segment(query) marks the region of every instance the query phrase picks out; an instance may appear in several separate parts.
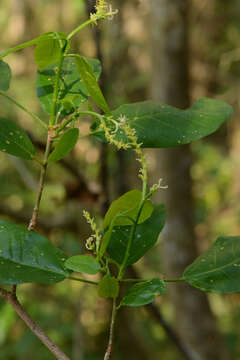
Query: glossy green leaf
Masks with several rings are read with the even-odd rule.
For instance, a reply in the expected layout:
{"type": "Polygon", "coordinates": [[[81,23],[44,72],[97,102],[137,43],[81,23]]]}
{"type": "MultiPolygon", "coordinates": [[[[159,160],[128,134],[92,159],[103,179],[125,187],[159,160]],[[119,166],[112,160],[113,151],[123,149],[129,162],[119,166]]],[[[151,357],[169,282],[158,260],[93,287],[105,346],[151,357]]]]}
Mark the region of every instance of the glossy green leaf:
{"type": "Polygon", "coordinates": [[[52,39],[48,39],[50,40],[40,42],[36,47],[34,53],[35,61],[37,64],[39,69],[42,70],[48,66],[53,64],[53,63],[57,62],[61,54],[61,47],[59,41],[60,40],[52,39]]]}
{"type": "Polygon", "coordinates": [[[110,114],[111,112],[108,106],[100,88],[98,84],[94,73],[92,67],[87,60],[87,59],[79,55],[76,59],[81,79],[82,79],[86,87],[89,94],[92,98],[98,107],[103,110],[106,114],[110,114]]]}
{"type": "Polygon", "coordinates": [[[0,284],[10,284],[8,285],[35,282],[45,284],[52,284],[63,280],[69,276],[69,273],[65,270],[64,265],[66,258],[65,254],[51,244],[47,238],[35,232],[31,231],[7,221],[0,219],[0,284]]]}
{"type": "MultiPolygon", "coordinates": [[[[136,136],[143,147],[157,147],[164,148],[187,144],[211,134],[217,130],[227,119],[231,117],[233,111],[231,106],[223,102],[217,100],[205,98],[201,98],[187,110],[181,110],[163,103],[159,103],[148,101],[133,104],[123,105],[116,109],[113,113],[115,120],[119,121],[123,116],[136,131],[136,136]]],[[[128,141],[121,133],[119,129],[116,136],[123,141],[128,141]]],[[[104,140],[103,134],[99,133],[98,137],[104,140]]],[[[96,129],[97,124],[93,125],[96,129]]]]}
{"type": "Polygon", "coordinates": [[[213,246],[202,254],[189,266],[184,270],[184,279],[191,285],[204,291],[215,292],[224,294],[225,293],[240,293],[240,237],[221,237],[216,240],[213,246]]]}
{"type": "MultiPolygon", "coordinates": [[[[114,219],[114,225],[131,225],[134,223],[128,217],[133,218],[131,219],[136,220],[136,218],[142,198],[142,192],[136,189],[128,192],[123,195],[116,200],[112,202],[105,216],[103,226],[104,229],[108,227],[114,219]]],[[[138,221],[139,224],[143,222],[151,216],[153,209],[152,202],[149,200],[145,202],[138,221]]]]}
{"type": "Polygon", "coordinates": [[[31,160],[35,153],[35,149],[31,141],[26,133],[15,123],[6,119],[0,118],[0,150],[9,154],[26,159],[31,160]]]}
{"type": "Polygon", "coordinates": [[[7,91],[9,89],[11,77],[11,70],[8,64],[5,62],[1,60],[0,61],[0,90],[5,91],[7,91]]]}
{"type": "Polygon", "coordinates": [[[161,295],[165,293],[166,291],[166,286],[164,281],[158,278],[157,278],[152,279],[152,280],[141,283],[136,284],[130,287],[124,295],[124,296],[120,304],[122,306],[130,306],[134,307],[141,306],[148,304],[154,301],[154,300],[157,295],[161,295]]]}
{"type": "Polygon", "coordinates": [[[90,274],[97,274],[101,267],[100,266],[100,265],[94,257],[87,255],[76,255],[66,260],[65,265],[67,268],[76,272],[80,272],[90,274]]]}
{"type": "MultiPolygon", "coordinates": [[[[57,107],[56,111],[65,111],[64,114],[68,113],[64,107],[63,103],[67,101],[71,103],[74,107],[74,108],[70,113],[88,99],[89,94],[79,74],[78,68],[76,64],[75,58],[68,57],[64,59],[62,69],[60,76],[60,82],[59,103],[57,107]]],[[[37,76],[37,94],[41,104],[43,108],[46,112],[51,113],[52,104],[53,96],[54,86],[56,79],[56,64],[53,64],[42,71],[38,71],[37,76]]],[[[87,60],[92,68],[97,80],[99,78],[101,71],[101,65],[99,61],[94,59],[87,59],[87,60]]]]}
{"type": "Polygon", "coordinates": [[[78,140],[79,134],[79,130],[76,128],[71,128],[66,131],[60,138],[55,148],[52,153],[48,156],[47,162],[55,162],[61,159],[69,153],[70,153],[76,144],[78,140]]]}
{"type": "MultiPolygon", "coordinates": [[[[130,255],[127,263],[128,265],[132,264],[136,262],[149,250],[154,246],[157,241],[159,235],[165,223],[165,219],[166,215],[164,205],[154,205],[154,210],[150,218],[143,223],[136,226],[136,231],[130,251],[130,255]]],[[[112,233],[111,239],[108,246],[107,251],[111,258],[117,262],[118,264],[122,264],[125,254],[130,233],[131,229],[131,226],[115,226],[112,233]]]]}
{"type": "Polygon", "coordinates": [[[109,276],[111,275],[106,274],[101,280],[98,285],[98,293],[99,297],[106,298],[115,298],[118,296],[119,292],[119,284],[116,278],[109,276]]]}

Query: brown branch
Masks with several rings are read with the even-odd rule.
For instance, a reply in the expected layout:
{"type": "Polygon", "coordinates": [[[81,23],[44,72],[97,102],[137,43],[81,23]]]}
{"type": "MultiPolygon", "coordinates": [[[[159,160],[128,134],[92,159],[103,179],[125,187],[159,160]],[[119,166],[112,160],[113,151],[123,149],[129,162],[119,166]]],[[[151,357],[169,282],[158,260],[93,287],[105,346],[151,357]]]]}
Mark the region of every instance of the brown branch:
{"type": "MultiPolygon", "coordinates": [[[[34,230],[36,226],[37,222],[37,218],[38,216],[40,203],[44,186],[44,183],[46,175],[47,163],[47,159],[49,155],[51,147],[52,137],[53,135],[52,130],[48,129],[48,134],[46,148],[44,156],[44,160],[40,176],[38,193],[36,202],[33,211],[32,216],[29,223],[28,230],[34,230]]],[[[13,285],[12,289],[12,293],[11,293],[13,298],[16,298],[17,285],[13,285]]]]}
{"type": "MultiPolygon", "coordinates": [[[[62,211],[60,211],[53,216],[52,218],[47,215],[42,216],[38,221],[38,227],[42,229],[47,232],[54,228],[69,229],[74,230],[79,228],[83,228],[88,234],[86,223],[79,215],[82,211],[83,207],[75,205],[76,204],[71,204],[71,206],[68,206],[66,212],[66,208],[62,211]]],[[[26,209],[22,209],[21,211],[13,209],[0,203],[0,213],[13,219],[18,222],[25,223],[31,216],[31,211],[26,209]]]]}
{"type": "MultiPolygon", "coordinates": [[[[0,289],[0,296],[6,300],[13,308],[26,324],[30,329],[42,342],[52,353],[57,359],[62,360],[70,360],[61,350],[45,333],[31,318],[18,301],[16,293],[17,289],[17,285],[13,285],[11,293],[1,288],[0,289]]],[[[36,226],[39,210],[40,203],[42,196],[46,174],[47,164],[47,159],[49,155],[52,141],[53,133],[49,128],[43,164],[40,176],[38,192],[37,197],[32,216],[29,223],[28,230],[34,230],[36,226]]]]}
{"type": "Polygon", "coordinates": [[[34,208],[33,212],[28,228],[28,230],[34,230],[36,226],[39,210],[40,203],[42,196],[44,185],[46,175],[47,163],[47,159],[49,155],[51,147],[52,139],[53,135],[52,130],[48,129],[48,134],[46,148],[44,156],[44,160],[43,165],[41,171],[39,183],[38,193],[36,202],[34,208]]]}
{"type": "Polygon", "coordinates": [[[117,311],[116,306],[116,299],[113,300],[113,305],[111,319],[110,329],[108,345],[104,358],[104,360],[109,360],[111,358],[112,350],[113,341],[114,335],[114,328],[116,315],[117,311]]]}
{"type": "MultiPolygon", "coordinates": [[[[94,191],[89,187],[84,178],[79,172],[77,168],[69,161],[65,159],[60,159],[59,164],[63,167],[76,179],[77,183],[76,185],[74,184],[66,184],[66,193],[68,198],[78,198],[83,201],[87,200],[91,202],[97,202],[99,197],[99,193],[94,191]]],[[[41,150],[44,151],[44,144],[38,140],[32,138],[33,143],[41,150]]],[[[31,137],[31,134],[29,134],[29,137],[31,137]]]]}
{"type": "Polygon", "coordinates": [[[57,359],[62,360],[70,360],[70,358],[66,356],[56,344],[52,342],[52,341],[44,332],[31,318],[19,302],[17,298],[16,294],[12,293],[0,288],[0,296],[6,300],[14,309],[17,313],[31,330],[41,341],[52,353],[57,359]]]}

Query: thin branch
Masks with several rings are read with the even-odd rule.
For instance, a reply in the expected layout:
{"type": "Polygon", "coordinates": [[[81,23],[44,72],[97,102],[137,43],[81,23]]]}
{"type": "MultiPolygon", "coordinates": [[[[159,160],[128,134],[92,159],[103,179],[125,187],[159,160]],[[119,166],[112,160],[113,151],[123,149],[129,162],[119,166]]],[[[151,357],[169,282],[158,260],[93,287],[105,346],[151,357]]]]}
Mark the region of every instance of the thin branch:
{"type": "Polygon", "coordinates": [[[113,300],[113,305],[112,312],[110,328],[109,339],[108,345],[104,358],[104,360],[109,360],[111,358],[112,350],[113,341],[114,335],[114,328],[116,316],[117,311],[116,304],[116,299],[113,300]]]}
{"type": "Polygon", "coordinates": [[[0,95],[4,96],[6,98],[11,102],[15,104],[15,105],[21,109],[26,113],[32,117],[33,119],[38,121],[40,125],[46,129],[47,129],[47,125],[36,115],[27,109],[21,104],[19,103],[14,99],[3,91],[0,90],[0,95]]]}
{"type": "MultiPolygon", "coordinates": [[[[79,172],[76,166],[75,166],[69,161],[65,159],[61,159],[58,163],[66,169],[67,169],[69,173],[73,175],[77,181],[77,185],[70,188],[66,188],[67,198],[72,198],[76,199],[77,198],[80,200],[85,201],[86,199],[91,201],[95,203],[99,198],[99,193],[95,191],[94,191],[89,187],[84,178],[79,172]]],[[[37,140],[32,138],[33,143],[39,148],[39,149],[44,151],[44,144],[41,142],[37,140]]],[[[31,134],[28,134],[30,138],[31,138],[31,134]]]]}
{"type": "Polygon", "coordinates": [[[96,282],[88,280],[82,278],[68,277],[68,279],[77,281],[90,284],[97,285],[98,285],[98,282],[96,282]]]}
{"type": "Polygon", "coordinates": [[[173,279],[162,279],[163,281],[171,283],[180,282],[184,282],[185,280],[185,278],[183,277],[179,278],[173,279]]]}
{"type": "MultiPolygon", "coordinates": [[[[0,288],[0,296],[4,298],[13,308],[32,331],[42,342],[55,356],[58,360],[70,360],[57,346],[31,318],[18,301],[16,293],[17,289],[17,285],[13,285],[12,292],[8,292],[5,290],[0,288]]],[[[36,226],[39,211],[39,207],[43,191],[46,174],[47,164],[47,159],[50,152],[53,134],[51,129],[49,129],[43,165],[41,170],[38,193],[37,198],[30,222],[29,223],[28,230],[34,230],[36,226]]]]}
{"type": "Polygon", "coordinates": [[[46,174],[47,164],[47,159],[49,155],[51,147],[52,139],[53,133],[52,135],[52,130],[48,130],[48,135],[45,153],[44,158],[43,166],[42,167],[40,176],[38,193],[36,202],[34,208],[33,212],[28,228],[28,230],[34,230],[36,226],[39,210],[40,203],[43,191],[46,174]]]}
{"type": "Polygon", "coordinates": [[[0,288],[0,296],[6,300],[14,309],[26,324],[31,330],[42,342],[52,353],[57,359],[62,360],[70,360],[70,358],[66,356],[56,344],[52,342],[52,341],[44,332],[31,318],[19,302],[15,294],[0,288]]]}
{"type": "MultiPolygon", "coordinates": [[[[79,213],[81,213],[84,207],[80,206],[77,206],[74,202],[72,204],[63,210],[57,212],[52,218],[47,215],[42,215],[38,222],[38,226],[43,229],[47,232],[53,228],[65,229],[69,229],[74,230],[80,228],[87,233],[88,229],[85,221],[80,217],[79,219],[79,213]]],[[[4,215],[12,218],[17,221],[22,223],[26,223],[32,215],[32,211],[28,209],[22,209],[21,211],[13,209],[1,203],[0,204],[0,214],[4,214],[4,215]]]]}
{"type": "Polygon", "coordinates": [[[137,283],[144,282],[151,280],[152,279],[141,279],[137,278],[135,279],[122,279],[119,281],[124,282],[132,282],[136,283],[139,282],[137,283]]]}

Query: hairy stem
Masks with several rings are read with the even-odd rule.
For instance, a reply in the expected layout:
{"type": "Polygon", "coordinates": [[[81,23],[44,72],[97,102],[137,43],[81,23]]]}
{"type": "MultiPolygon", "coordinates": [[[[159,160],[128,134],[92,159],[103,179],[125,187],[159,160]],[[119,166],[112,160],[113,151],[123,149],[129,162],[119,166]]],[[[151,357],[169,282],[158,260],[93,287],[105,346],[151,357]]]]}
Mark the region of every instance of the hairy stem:
{"type": "Polygon", "coordinates": [[[109,360],[111,358],[112,350],[113,341],[114,335],[114,330],[116,315],[117,311],[116,304],[116,299],[114,299],[113,302],[112,314],[111,319],[110,330],[109,335],[109,339],[107,349],[104,358],[104,360],[109,360]]]}
{"type": "Polygon", "coordinates": [[[53,134],[51,129],[48,130],[48,135],[43,165],[41,171],[39,183],[38,193],[36,202],[34,207],[33,212],[31,219],[29,223],[28,230],[34,230],[36,226],[39,210],[40,203],[42,196],[44,185],[46,175],[47,163],[47,159],[49,155],[51,147],[52,140],[53,134]]]}
{"type": "Polygon", "coordinates": [[[70,360],[70,358],[65,355],[52,341],[44,332],[31,318],[19,302],[16,295],[7,291],[3,289],[0,289],[0,296],[6,300],[14,309],[17,313],[31,330],[52,353],[57,359],[62,360],[70,360]]]}

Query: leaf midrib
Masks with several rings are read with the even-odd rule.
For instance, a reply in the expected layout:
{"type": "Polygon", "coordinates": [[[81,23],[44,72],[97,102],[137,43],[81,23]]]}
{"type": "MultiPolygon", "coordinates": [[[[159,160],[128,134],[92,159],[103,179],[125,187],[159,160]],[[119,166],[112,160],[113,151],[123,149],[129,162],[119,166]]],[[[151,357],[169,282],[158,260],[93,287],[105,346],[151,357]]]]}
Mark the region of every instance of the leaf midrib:
{"type": "MultiPolygon", "coordinates": [[[[51,269],[47,269],[41,266],[36,266],[20,262],[17,262],[8,258],[3,258],[5,257],[0,256],[0,259],[7,261],[9,261],[13,263],[18,265],[32,268],[47,272],[48,272],[59,275],[61,274],[51,269]]],[[[63,272],[65,271],[63,270],[62,270],[63,272]]]]}
{"type": "MultiPolygon", "coordinates": [[[[193,280],[202,280],[198,278],[202,276],[202,275],[209,274],[219,271],[220,271],[226,268],[231,266],[235,263],[239,262],[240,261],[240,257],[239,256],[238,260],[235,260],[230,263],[227,264],[219,267],[212,270],[209,270],[201,273],[195,276],[197,277],[193,278],[194,276],[193,274],[192,279],[193,280]]],[[[184,275],[183,279],[184,278],[185,279],[189,278],[187,279],[191,280],[191,274],[189,277],[184,275]]]]}

